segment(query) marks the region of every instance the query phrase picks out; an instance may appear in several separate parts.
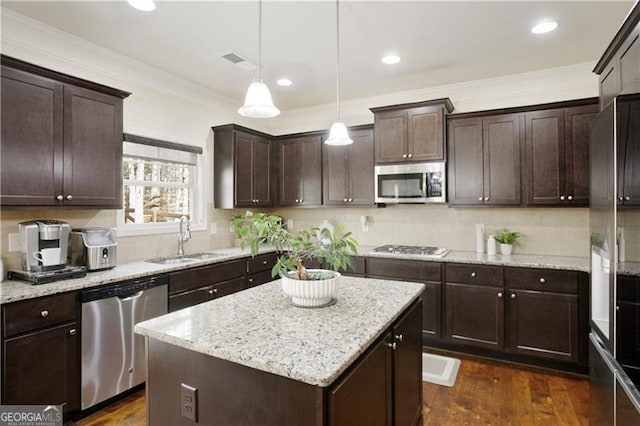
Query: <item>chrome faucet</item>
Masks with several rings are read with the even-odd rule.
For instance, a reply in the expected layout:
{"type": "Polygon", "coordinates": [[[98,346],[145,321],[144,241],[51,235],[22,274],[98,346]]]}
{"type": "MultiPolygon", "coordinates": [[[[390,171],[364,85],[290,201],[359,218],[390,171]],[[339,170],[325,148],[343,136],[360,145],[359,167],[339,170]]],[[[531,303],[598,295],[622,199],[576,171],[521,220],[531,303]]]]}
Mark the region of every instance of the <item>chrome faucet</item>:
{"type": "Polygon", "coordinates": [[[179,221],[179,227],[178,250],[178,255],[184,255],[184,242],[190,241],[191,237],[190,225],[187,216],[182,216],[179,221]]]}

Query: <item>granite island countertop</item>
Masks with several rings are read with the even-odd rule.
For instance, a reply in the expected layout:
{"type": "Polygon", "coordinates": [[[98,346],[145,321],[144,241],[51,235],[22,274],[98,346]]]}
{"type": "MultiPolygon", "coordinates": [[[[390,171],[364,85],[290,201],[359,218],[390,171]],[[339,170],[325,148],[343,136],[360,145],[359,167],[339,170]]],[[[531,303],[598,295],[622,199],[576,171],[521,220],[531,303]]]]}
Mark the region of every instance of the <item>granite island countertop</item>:
{"type": "Polygon", "coordinates": [[[136,324],[135,332],[166,343],[320,387],[327,387],[376,340],[423,291],[424,284],[342,276],[337,301],[334,305],[316,309],[294,307],[287,302],[279,280],[136,324]]]}

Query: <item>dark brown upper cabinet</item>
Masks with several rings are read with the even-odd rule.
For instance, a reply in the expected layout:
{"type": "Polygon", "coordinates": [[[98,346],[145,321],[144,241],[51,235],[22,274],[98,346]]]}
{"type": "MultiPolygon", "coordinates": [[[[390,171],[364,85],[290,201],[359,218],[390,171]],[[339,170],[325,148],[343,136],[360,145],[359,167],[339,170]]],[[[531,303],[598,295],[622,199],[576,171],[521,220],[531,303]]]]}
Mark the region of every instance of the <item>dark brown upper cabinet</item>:
{"type": "Polygon", "coordinates": [[[237,125],[230,124],[222,126],[213,127],[214,135],[214,207],[219,208],[250,207],[268,207],[272,205],[272,190],[271,179],[272,173],[271,166],[272,162],[271,143],[269,136],[237,125]]]}
{"type": "Polygon", "coordinates": [[[347,146],[330,146],[323,144],[323,190],[324,196],[323,205],[343,205],[374,205],[374,161],[373,130],[370,128],[350,129],[349,133],[354,143],[347,146]]]}
{"type": "Polygon", "coordinates": [[[448,132],[448,193],[449,205],[519,205],[521,201],[521,155],[523,114],[504,114],[494,116],[453,119],[449,121],[448,132]]]}
{"type": "Polygon", "coordinates": [[[278,141],[278,206],[320,206],[322,202],[322,142],[320,136],[302,136],[278,141]]]}
{"type": "Polygon", "coordinates": [[[604,108],[613,98],[619,94],[640,92],[640,47],[640,3],[636,3],[617,33],[594,68],[594,72],[599,75],[600,99],[600,110],[604,108]]]}
{"type": "Polygon", "coordinates": [[[62,206],[112,208],[122,208],[122,142],[123,100],[129,93],[58,73],[3,56],[2,61],[1,177],[1,192],[0,201],[3,207],[28,207],[32,208],[62,206]]]}
{"type": "Polygon", "coordinates": [[[375,164],[412,162],[441,161],[445,159],[445,119],[447,114],[453,111],[453,105],[448,98],[429,101],[384,107],[370,108],[374,115],[375,153],[375,164]]]}
{"type": "Polygon", "coordinates": [[[629,206],[635,207],[640,206],[640,100],[637,98],[617,102],[617,113],[619,116],[617,134],[617,146],[618,170],[617,201],[618,205],[629,206]]]}
{"type": "Polygon", "coordinates": [[[589,138],[590,124],[598,111],[596,103],[578,106],[527,112],[525,116],[525,159],[526,205],[560,205],[587,206],[589,202],[589,138]]]}

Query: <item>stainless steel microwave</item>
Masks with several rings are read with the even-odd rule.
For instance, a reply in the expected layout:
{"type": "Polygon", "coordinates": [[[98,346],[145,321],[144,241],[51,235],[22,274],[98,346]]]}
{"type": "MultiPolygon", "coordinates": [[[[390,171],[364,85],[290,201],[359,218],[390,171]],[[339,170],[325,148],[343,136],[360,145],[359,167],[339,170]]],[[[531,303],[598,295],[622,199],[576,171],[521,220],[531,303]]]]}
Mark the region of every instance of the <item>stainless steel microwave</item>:
{"type": "Polygon", "coordinates": [[[375,166],[375,202],[380,203],[446,203],[446,178],[444,162],[431,162],[423,163],[375,166]]]}

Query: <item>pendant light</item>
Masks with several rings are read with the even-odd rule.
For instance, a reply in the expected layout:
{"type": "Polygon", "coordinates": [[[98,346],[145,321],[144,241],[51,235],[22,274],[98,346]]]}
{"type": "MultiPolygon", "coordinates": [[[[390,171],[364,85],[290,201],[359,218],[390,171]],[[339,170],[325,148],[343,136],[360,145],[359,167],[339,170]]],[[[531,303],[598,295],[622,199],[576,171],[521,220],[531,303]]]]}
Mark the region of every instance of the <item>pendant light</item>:
{"type": "Polygon", "coordinates": [[[262,27],[262,0],[259,0],[258,51],[257,76],[252,81],[247,91],[244,105],[238,109],[238,113],[243,116],[253,118],[269,118],[274,117],[280,114],[280,110],[274,106],[270,92],[266,84],[262,81],[261,74],[262,69],[261,64],[261,49],[262,27]]]}
{"type": "Polygon", "coordinates": [[[347,129],[344,123],[340,121],[340,100],[339,96],[340,92],[340,37],[339,4],[339,0],[336,0],[336,93],[337,115],[337,119],[331,127],[329,137],[325,142],[326,145],[340,146],[352,144],[353,140],[349,137],[347,129]]]}

